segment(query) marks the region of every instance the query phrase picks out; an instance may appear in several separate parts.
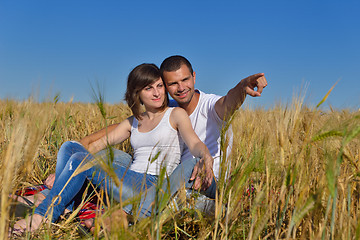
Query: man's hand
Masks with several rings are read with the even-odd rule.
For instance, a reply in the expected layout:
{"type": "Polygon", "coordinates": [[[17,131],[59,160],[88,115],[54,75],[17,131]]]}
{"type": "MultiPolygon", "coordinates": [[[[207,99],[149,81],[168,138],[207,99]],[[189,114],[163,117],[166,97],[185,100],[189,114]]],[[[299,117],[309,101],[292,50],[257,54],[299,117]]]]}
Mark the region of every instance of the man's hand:
{"type": "Polygon", "coordinates": [[[206,161],[202,157],[199,161],[195,166],[193,170],[192,174],[190,178],[191,181],[195,180],[193,187],[195,190],[199,190],[201,187],[201,190],[205,190],[210,187],[211,184],[214,176],[212,167],[213,165],[213,159],[206,161]]]}
{"type": "Polygon", "coordinates": [[[260,73],[249,76],[241,81],[241,82],[246,93],[247,94],[253,97],[257,97],[262,95],[261,94],[263,90],[267,85],[267,81],[264,75],[264,73],[260,73]],[[257,88],[256,92],[255,89],[255,88],[257,88]]]}
{"type": "Polygon", "coordinates": [[[232,115],[243,103],[247,94],[253,97],[257,97],[261,96],[262,91],[267,85],[267,81],[263,73],[258,73],[243,79],[233,88],[224,96],[217,101],[215,105],[215,109],[220,119],[222,119],[225,121],[229,120],[232,115]]]}

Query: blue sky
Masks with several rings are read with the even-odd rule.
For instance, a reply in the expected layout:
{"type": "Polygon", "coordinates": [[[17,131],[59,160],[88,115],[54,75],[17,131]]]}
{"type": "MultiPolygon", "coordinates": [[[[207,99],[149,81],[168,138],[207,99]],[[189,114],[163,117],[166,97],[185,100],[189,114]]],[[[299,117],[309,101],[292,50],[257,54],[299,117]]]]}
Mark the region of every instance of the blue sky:
{"type": "Polygon", "coordinates": [[[0,98],[26,99],[31,95],[40,101],[50,100],[59,92],[61,101],[67,102],[73,97],[74,101],[93,102],[91,84],[96,88],[97,82],[102,87],[107,102],[114,103],[122,101],[126,85],[126,77],[133,67],[144,62],[150,62],[159,65],[164,58],[177,54],[187,57],[191,62],[197,74],[196,87],[206,92],[224,95],[243,78],[254,73],[264,72],[269,84],[259,99],[248,98],[247,103],[253,106],[271,107],[280,102],[284,104],[290,103],[292,97],[306,91],[305,103],[312,105],[318,103],[336,81],[340,80],[325,104],[337,108],[360,108],[360,81],[358,72],[360,68],[360,1],[309,0],[297,1],[293,0],[279,1],[210,1],[154,1],[34,0],[1,0],[0,5],[0,98]]]}

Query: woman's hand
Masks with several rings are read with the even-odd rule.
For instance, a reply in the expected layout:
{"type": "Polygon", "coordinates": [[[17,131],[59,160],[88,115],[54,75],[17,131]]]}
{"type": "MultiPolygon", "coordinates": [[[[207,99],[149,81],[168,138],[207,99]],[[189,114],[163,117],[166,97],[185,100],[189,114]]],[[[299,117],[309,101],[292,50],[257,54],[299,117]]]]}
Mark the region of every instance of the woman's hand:
{"type": "Polygon", "coordinates": [[[212,183],[214,175],[213,170],[213,158],[210,156],[208,156],[204,158],[201,158],[194,168],[192,174],[190,178],[191,181],[195,180],[193,187],[195,190],[202,189],[200,190],[205,190],[210,187],[212,183]]]}

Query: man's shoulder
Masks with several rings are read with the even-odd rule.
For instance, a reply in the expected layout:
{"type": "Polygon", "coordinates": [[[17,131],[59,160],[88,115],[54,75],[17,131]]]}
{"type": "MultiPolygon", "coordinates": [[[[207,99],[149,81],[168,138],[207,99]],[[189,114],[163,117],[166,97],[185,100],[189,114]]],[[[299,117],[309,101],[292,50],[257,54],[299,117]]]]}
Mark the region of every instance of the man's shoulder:
{"type": "Polygon", "coordinates": [[[223,123],[222,122],[217,113],[215,109],[215,106],[217,102],[222,96],[221,96],[214,94],[210,94],[202,92],[199,90],[198,90],[200,93],[199,108],[199,112],[200,112],[209,119],[211,120],[212,119],[214,123],[219,124],[223,123]]]}
{"type": "Polygon", "coordinates": [[[212,102],[214,105],[216,101],[222,97],[222,96],[217,95],[215,94],[202,92],[201,90],[197,90],[200,94],[200,96],[199,101],[202,102],[212,102]]]}

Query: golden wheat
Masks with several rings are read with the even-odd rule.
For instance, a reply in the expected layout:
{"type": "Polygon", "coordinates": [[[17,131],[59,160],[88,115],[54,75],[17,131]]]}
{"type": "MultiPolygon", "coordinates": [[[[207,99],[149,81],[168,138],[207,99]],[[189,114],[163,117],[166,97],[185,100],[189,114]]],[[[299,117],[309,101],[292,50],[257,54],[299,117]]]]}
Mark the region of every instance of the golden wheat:
{"type": "MultiPolygon", "coordinates": [[[[220,181],[215,216],[208,217],[189,208],[174,212],[168,209],[156,219],[146,219],[128,228],[117,226],[118,232],[105,233],[104,237],[133,238],[149,238],[157,236],[162,238],[177,239],[195,238],[200,239],[225,239],[229,238],[256,239],[270,238],[275,239],[320,239],[356,239],[360,237],[359,205],[360,191],[360,112],[348,110],[330,111],[322,111],[304,106],[300,98],[286,106],[278,105],[268,109],[242,109],[237,112],[232,122],[234,137],[233,151],[231,157],[232,166],[231,179],[227,181],[220,181]]],[[[37,103],[30,101],[19,102],[10,100],[1,100],[0,105],[0,166],[1,196],[0,239],[6,238],[9,224],[9,208],[11,201],[6,197],[20,187],[40,183],[55,169],[57,152],[62,143],[69,140],[77,140],[112,123],[118,122],[130,115],[130,110],[123,104],[103,106],[106,111],[106,120],[95,104],[69,103],[37,103]]],[[[64,220],[50,226],[51,230],[39,231],[32,235],[38,237],[43,237],[51,232],[60,238],[79,238],[71,222],[64,220]]],[[[127,142],[118,147],[126,151],[131,151],[127,142]]],[[[101,218],[96,223],[101,225],[101,218]]]]}

